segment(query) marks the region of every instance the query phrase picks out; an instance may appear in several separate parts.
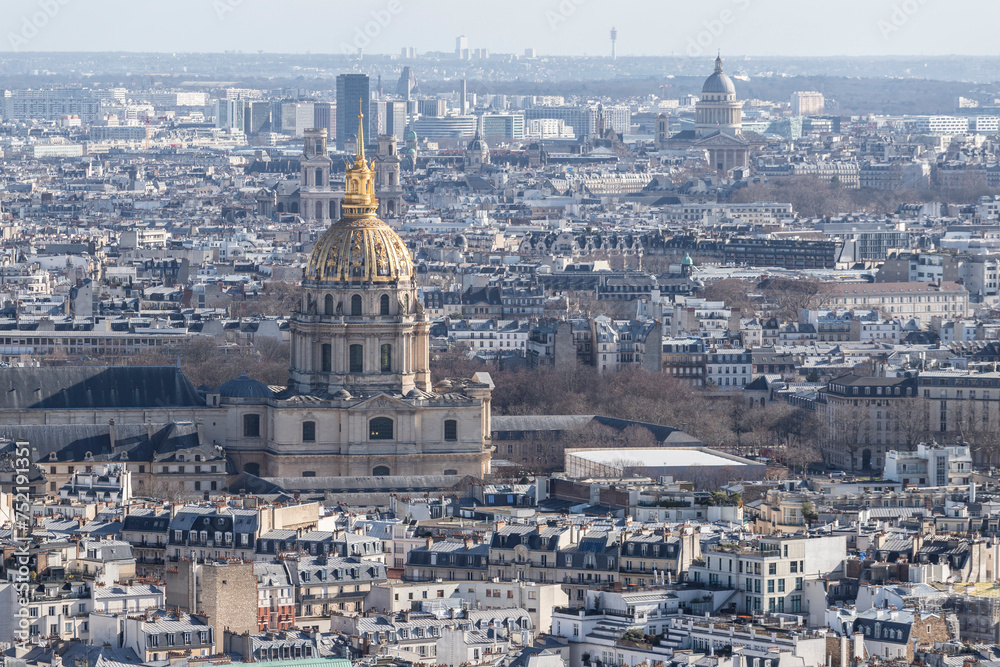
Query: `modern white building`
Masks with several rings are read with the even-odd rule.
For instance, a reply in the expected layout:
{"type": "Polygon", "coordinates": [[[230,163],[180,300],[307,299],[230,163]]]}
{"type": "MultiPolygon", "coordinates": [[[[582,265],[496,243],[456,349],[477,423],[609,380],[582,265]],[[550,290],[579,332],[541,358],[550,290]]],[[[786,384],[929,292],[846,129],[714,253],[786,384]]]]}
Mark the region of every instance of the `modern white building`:
{"type": "Polygon", "coordinates": [[[689,576],[694,581],[741,591],[734,601],[740,613],[809,613],[809,600],[803,593],[805,579],[825,576],[839,567],[846,556],[846,535],[833,535],[814,537],[802,535],[790,537],[762,537],[748,543],[721,543],[704,553],[704,563],[690,567],[689,576]]]}
{"type": "Polygon", "coordinates": [[[971,482],[972,468],[972,457],[968,445],[945,446],[929,445],[920,443],[915,451],[899,451],[891,450],[887,452],[883,473],[884,479],[920,487],[959,485],[967,485],[971,482]]]}

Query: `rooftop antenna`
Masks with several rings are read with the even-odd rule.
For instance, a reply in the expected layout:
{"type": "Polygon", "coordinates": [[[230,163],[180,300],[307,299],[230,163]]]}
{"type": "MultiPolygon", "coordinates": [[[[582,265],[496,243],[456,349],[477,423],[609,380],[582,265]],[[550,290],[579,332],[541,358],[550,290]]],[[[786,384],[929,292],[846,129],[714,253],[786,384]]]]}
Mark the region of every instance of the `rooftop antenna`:
{"type": "Polygon", "coordinates": [[[612,27],[610,31],[611,47],[611,56],[613,61],[617,60],[616,59],[616,49],[617,31],[616,27],[612,27]]]}

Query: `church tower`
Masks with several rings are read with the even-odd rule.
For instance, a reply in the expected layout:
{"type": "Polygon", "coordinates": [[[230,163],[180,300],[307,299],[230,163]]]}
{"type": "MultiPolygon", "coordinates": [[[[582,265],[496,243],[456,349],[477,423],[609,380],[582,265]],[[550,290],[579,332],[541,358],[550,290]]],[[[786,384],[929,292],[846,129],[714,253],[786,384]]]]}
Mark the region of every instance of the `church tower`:
{"type": "Polygon", "coordinates": [[[418,302],[413,263],[406,247],[395,231],[375,216],[379,206],[375,193],[375,165],[366,160],[363,136],[363,114],[359,114],[358,140],[354,162],[347,172],[341,219],[330,226],[315,244],[304,271],[302,303],[291,322],[290,386],[302,393],[343,398],[382,392],[404,397],[414,391],[430,392],[429,353],[429,325],[418,302]]]}
{"type": "Polygon", "coordinates": [[[304,149],[300,161],[300,214],[306,222],[319,222],[337,219],[339,194],[332,189],[330,180],[332,161],[327,152],[327,130],[323,128],[312,128],[304,130],[304,149]]]}
{"type": "Polygon", "coordinates": [[[376,178],[376,190],[378,194],[379,210],[379,216],[383,218],[393,218],[401,216],[403,202],[400,178],[401,172],[401,159],[398,152],[396,135],[391,134],[379,134],[378,139],[378,151],[375,162],[376,178]]]}

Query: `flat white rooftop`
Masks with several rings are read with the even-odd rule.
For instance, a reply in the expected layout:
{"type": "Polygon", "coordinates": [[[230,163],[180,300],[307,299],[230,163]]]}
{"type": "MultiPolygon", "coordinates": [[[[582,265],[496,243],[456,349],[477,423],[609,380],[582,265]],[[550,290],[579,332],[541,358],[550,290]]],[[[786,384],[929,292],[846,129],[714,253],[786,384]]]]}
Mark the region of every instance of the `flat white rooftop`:
{"type": "Polygon", "coordinates": [[[628,449],[614,449],[574,450],[565,452],[570,456],[601,464],[620,464],[623,460],[640,462],[643,466],[654,467],[697,466],[738,466],[748,465],[744,459],[725,457],[702,450],[677,448],[632,448],[628,449]]]}

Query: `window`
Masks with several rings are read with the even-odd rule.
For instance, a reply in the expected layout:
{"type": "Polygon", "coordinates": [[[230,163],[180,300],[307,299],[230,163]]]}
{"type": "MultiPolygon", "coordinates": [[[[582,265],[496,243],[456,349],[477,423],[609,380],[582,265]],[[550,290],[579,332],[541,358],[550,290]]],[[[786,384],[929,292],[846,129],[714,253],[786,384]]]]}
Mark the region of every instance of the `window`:
{"type": "Polygon", "coordinates": [[[363,372],[363,346],[359,344],[353,344],[349,346],[349,371],[353,373],[359,373],[363,372]]]}
{"type": "Polygon", "coordinates": [[[380,371],[384,373],[391,372],[391,364],[392,348],[391,344],[382,344],[380,347],[380,371]]]}
{"type": "Polygon", "coordinates": [[[323,372],[331,372],[332,368],[332,348],[331,344],[323,344],[321,347],[321,367],[323,372]]]}
{"type": "Polygon", "coordinates": [[[776,563],[772,563],[774,562],[768,564],[768,574],[771,575],[775,575],[776,573],[776,563]]]}
{"type": "Polygon", "coordinates": [[[449,441],[457,441],[457,420],[450,419],[444,421],[444,440],[449,441]]]}
{"type": "Polygon", "coordinates": [[[334,300],[332,295],[329,294],[325,296],[324,303],[324,315],[334,315],[334,300]]]}
{"type": "Polygon", "coordinates": [[[308,442],[312,442],[316,440],[316,421],[306,421],[302,423],[302,440],[308,442]]]}
{"type": "Polygon", "coordinates": [[[351,298],[351,316],[362,316],[362,299],[360,295],[355,294],[351,298]]]}
{"type": "Polygon", "coordinates": [[[379,309],[380,315],[390,315],[390,302],[388,294],[383,294],[380,298],[379,305],[379,309]]]}
{"type": "Polygon", "coordinates": [[[369,421],[369,438],[373,440],[390,440],[394,438],[393,429],[393,423],[392,419],[384,417],[377,417],[369,421]]]}
{"type": "Polygon", "coordinates": [[[260,416],[257,414],[245,414],[243,418],[243,427],[244,437],[260,437],[260,416]]]}

